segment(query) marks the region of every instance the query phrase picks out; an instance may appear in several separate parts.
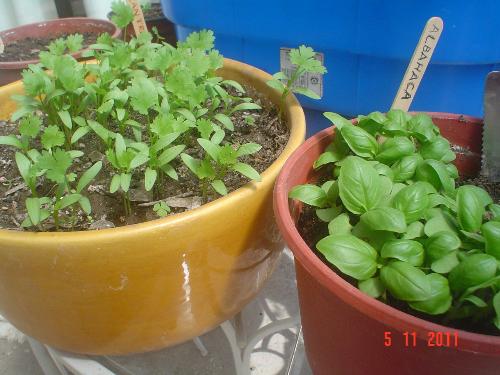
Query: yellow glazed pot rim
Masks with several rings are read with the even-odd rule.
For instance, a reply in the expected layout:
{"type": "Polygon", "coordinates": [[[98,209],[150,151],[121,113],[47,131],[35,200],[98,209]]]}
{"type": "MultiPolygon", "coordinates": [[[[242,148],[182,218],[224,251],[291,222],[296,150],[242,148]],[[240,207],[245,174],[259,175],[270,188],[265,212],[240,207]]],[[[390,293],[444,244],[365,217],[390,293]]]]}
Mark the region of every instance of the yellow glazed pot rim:
{"type": "MultiPolygon", "coordinates": [[[[137,235],[143,232],[161,230],[167,227],[181,223],[191,221],[192,225],[196,225],[196,218],[208,215],[213,215],[215,211],[224,206],[231,206],[238,210],[238,204],[246,199],[256,191],[267,185],[274,184],[275,179],[285,161],[303,141],[305,136],[305,120],[303,110],[295,96],[291,94],[286,98],[285,113],[289,125],[290,133],[289,139],[284,149],[278,157],[261,175],[261,182],[252,181],[237,189],[227,195],[193,209],[150,221],[113,228],[99,230],[64,232],[34,232],[0,229],[0,242],[7,241],[23,241],[27,242],[36,241],[51,242],[56,240],[60,243],[85,241],[91,238],[105,241],[112,238],[137,235]]],[[[223,71],[229,71],[238,72],[248,78],[248,82],[259,82],[265,86],[267,96],[276,104],[281,94],[264,83],[273,77],[269,74],[253,66],[234,60],[225,57],[223,71]]],[[[6,104],[2,101],[5,97],[21,90],[22,80],[0,87],[0,108],[6,104]]]]}

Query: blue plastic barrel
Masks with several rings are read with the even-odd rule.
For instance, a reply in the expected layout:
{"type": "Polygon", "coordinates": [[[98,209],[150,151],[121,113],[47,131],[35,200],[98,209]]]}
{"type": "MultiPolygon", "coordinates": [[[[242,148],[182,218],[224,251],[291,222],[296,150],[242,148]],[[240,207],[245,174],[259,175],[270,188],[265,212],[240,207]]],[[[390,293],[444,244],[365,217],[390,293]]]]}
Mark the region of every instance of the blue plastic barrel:
{"type": "MultiPolygon", "coordinates": [[[[324,54],[328,74],[324,78],[324,97],[319,101],[301,98],[304,107],[320,113],[327,110],[350,116],[389,109],[425,23],[431,16],[440,16],[444,22],[444,31],[410,110],[442,111],[481,116],[484,81],[488,71],[500,69],[500,0],[342,0],[305,0],[162,0],[163,12],[176,26],[179,39],[183,39],[192,31],[206,28],[214,30],[216,37],[216,46],[224,56],[246,62],[271,73],[279,71],[279,47],[294,47],[305,44],[324,54]]],[[[309,125],[314,125],[316,129],[325,125],[318,113],[308,113],[309,125]]]]}

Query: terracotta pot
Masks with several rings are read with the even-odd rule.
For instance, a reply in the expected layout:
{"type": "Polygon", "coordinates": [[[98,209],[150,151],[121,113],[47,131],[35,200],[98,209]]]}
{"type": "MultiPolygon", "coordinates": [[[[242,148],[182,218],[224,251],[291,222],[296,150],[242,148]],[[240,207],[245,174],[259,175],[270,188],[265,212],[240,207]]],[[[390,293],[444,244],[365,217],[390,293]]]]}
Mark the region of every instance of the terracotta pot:
{"type": "MultiPolygon", "coordinates": [[[[104,20],[88,18],[64,18],[24,25],[11,29],[0,31],[0,35],[7,49],[10,42],[28,37],[47,37],[86,32],[98,34],[109,33],[112,37],[116,38],[120,36],[121,32],[114,24],[108,21],[104,20]]],[[[0,86],[22,79],[21,74],[22,70],[27,68],[31,64],[35,64],[39,62],[38,58],[32,60],[0,62],[0,86]]],[[[83,49],[71,55],[78,59],[86,49],[83,49]]]]}
{"type": "MultiPolygon", "coordinates": [[[[274,220],[272,208],[272,191],[276,177],[288,156],[304,141],[305,121],[302,109],[295,97],[289,96],[285,111],[290,127],[290,138],[284,150],[274,163],[261,174],[263,181],[249,183],[226,196],[193,210],[144,223],[99,231],[63,233],[37,233],[0,230],[0,313],[22,331],[44,343],[72,352],[96,354],[122,354],[154,350],[182,342],[205,333],[236,314],[256,295],[272,272],[284,244],[274,220]]],[[[252,86],[278,104],[279,94],[265,83],[272,76],[249,65],[226,59],[220,75],[252,86]]],[[[15,104],[9,97],[23,90],[20,82],[0,88],[0,119],[5,118],[14,110],[15,104]]]]}
{"type": "MultiPolygon", "coordinates": [[[[297,280],[305,346],[309,363],[315,375],[417,374],[446,374],[461,375],[498,374],[500,367],[500,337],[471,333],[428,322],[398,310],[366,295],[339,276],[308,247],[296,229],[295,223],[300,215],[301,205],[293,203],[289,208],[288,192],[296,185],[314,181],[317,177],[312,168],[313,163],[332,140],[335,131],[329,127],[307,140],[287,161],[276,183],[274,195],[274,208],[279,228],[295,257],[297,280]],[[441,346],[448,333],[450,334],[450,347],[441,346]],[[431,346],[436,343],[436,333],[441,347],[431,346]],[[458,338],[458,346],[455,346],[455,333],[458,338]]],[[[468,174],[478,172],[481,145],[482,121],[476,118],[447,114],[433,113],[434,122],[440,127],[443,135],[466,154],[458,155],[458,167],[468,174]]]]}

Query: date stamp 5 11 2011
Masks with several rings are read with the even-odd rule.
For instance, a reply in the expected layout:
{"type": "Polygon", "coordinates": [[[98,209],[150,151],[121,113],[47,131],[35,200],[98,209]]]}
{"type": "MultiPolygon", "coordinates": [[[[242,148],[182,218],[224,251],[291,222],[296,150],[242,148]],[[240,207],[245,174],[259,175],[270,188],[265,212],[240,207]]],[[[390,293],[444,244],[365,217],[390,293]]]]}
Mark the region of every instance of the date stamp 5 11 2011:
{"type": "MultiPolygon", "coordinates": [[[[459,344],[459,337],[458,332],[452,332],[428,331],[426,340],[418,340],[416,331],[411,331],[399,333],[400,332],[394,333],[390,331],[385,331],[384,334],[383,343],[385,347],[392,347],[395,343],[394,339],[396,334],[401,335],[402,339],[402,346],[409,348],[413,348],[419,345],[424,345],[428,347],[433,347],[437,348],[442,347],[450,347],[457,348],[459,344]]],[[[398,344],[401,340],[397,340],[398,344]]]]}

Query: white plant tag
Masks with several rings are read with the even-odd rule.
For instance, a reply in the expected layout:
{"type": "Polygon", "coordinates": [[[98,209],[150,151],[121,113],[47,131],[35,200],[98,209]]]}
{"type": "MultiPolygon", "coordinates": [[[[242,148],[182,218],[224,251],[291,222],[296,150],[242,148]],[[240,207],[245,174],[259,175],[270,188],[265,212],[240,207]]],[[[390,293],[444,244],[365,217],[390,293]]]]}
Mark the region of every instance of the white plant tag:
{"type": "Polygon", "coordinates": [[[1,55],[4,51],[4,47],[5,47],[3,42],[1,38],[0,39],[0,53],[1,55]]]}
{"type": "MultiPolygon", "coordinates": [[[[322,97],[323,95],[323,78],[322,74],[318,73],[314,73],[306,72],[297,80],[294,86],[299,87],[306,88],[311,90],[319,96],[322,97]]],[[[296,68],[291,62],[289,57],[289,53],[292,48],[280,47],[280,69],[288,78],[295,72],[296,68]]],[[[315,58],[319,61],[324,65],[324,53],[316,53],[315,58]]]]}

